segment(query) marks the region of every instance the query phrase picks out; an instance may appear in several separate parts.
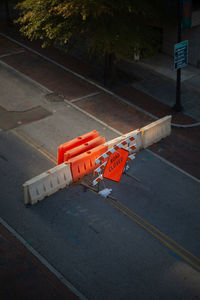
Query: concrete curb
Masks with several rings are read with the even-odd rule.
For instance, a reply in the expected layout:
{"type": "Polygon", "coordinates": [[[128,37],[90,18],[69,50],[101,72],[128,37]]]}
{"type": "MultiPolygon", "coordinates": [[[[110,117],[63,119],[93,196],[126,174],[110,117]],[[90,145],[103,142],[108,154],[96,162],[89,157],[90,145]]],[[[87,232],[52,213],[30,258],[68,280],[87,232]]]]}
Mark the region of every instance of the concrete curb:
{"type": "Polygon", "coordinates": [[[87,300],[87,298],[79,291],[73,286],[71,282],[70,282],[54,267],[38,252],[18,233],[16,232],[14,228],[9,225],[5,220],[0,217],[0,224],[1,224],[13,235],[14,235],[17,240],[22,243],[24,247],[32,253],[39,261],[41,263],[52,273],[56,276],[58,280],[62,283],[71,291],[81,300],[87,300]]]}

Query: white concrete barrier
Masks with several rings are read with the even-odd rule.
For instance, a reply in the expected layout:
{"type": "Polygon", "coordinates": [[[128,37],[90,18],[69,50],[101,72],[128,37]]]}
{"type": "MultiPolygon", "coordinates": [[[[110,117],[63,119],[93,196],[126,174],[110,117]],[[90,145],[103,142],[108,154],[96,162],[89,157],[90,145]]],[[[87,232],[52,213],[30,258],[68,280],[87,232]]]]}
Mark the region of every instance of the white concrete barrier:
{"type": "Polygon", "coordinates": [[[141,148],[146,148],[162,139],[171,134],[171,122],[172,116],[166,116],[140,129],[141,133],[141,148]]]}
{"type": "Polygon", "coordinates": [[[171,134],[171,115],[162,118],[140,129],[137,129],[126,134],[120,136],[114,139],[107,142],[105,143],[107,144],[109,149],[113,147],[115,145],[121,142],[121,141],[134,134],[137,134],[136,148],[135,152],[139,151],[141,149],[146,148],[162,139],[171,134]]]}
{"type": "Polygon", "coordinates": [[[29,204],[34,204],[48,196],[65,187],[73,182],[72,176],[71,174],[70,165],[66,163],[63,163],[39,175],[24,183],[23,185],[24,203],[26,204],[31,203],[29,204]]]}

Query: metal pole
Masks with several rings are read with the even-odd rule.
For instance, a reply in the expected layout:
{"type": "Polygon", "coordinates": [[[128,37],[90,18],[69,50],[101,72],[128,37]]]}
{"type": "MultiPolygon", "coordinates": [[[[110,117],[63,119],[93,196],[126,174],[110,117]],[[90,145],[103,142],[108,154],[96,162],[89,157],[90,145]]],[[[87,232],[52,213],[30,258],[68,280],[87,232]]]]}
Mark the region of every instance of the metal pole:
{"type": "MultiPolygon", "coordinates": [[[[181,104],[181,69],[180,67],[177,71],[176,89],[176,103],[173,107],[174,110],[178,112],[182,111],[183,109],[182,105],[181,104]]],[[[178,8],[177,12],[178,20],[178,28],[177,43],[180,43],[182,40],[182,23],[183,5],[183,0],[178,0],[178,8]]]]}
{"type": "Polygon", "coordinates": [[[8,0],[6,0],[4,1],[5,5],[6,17],[7,24],[10,25],[11,23],[11,19],[10,15],[9,6],[8,0]]]}

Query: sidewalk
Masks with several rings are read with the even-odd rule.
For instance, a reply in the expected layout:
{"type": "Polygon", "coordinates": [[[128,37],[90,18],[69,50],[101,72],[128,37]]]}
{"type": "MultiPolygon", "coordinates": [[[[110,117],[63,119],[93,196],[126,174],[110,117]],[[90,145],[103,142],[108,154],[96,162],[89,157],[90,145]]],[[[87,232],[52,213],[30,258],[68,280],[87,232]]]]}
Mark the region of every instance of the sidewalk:
{"type": "MultiPolygon", "coordinates": [[[[42,49],[38,42],[31,42],[22,37],[12,28],[9,29],[1,27],[1,33],[4,29],[5,34],[19,41],[25,45],[41,53],[44,57],[43,58],[1,37],[2,50],[1,54],[12,52],[17,47],[25,52],[19,54],[2,57],[2,61],[30,77],[55,93],[63,95],[64,98],[73,103],[76,107],[80,108],[101,120],[118,131],[125,133],[131,130],[139,128],[155,120],[150,116],[143,113],[134,108],[135,105],[153,115],[159,118],[171,114],[172,116],[172,123],[181,124],[195,124],[199,119],[182,113],[176,113],[172,111],[171,106],[166,104],[165,97],[171,101],[174,90],[174,86],[169,87],[170,81],[161,76],[143,69],[142,75],[145,79],[144,90],[146,89],[145,84],[150,84],[150,90],[155,92],[159,91],[160,97],[154,97],[138,88],[134,88],[135,83],[133,79],[132,83],[123,81],[109,91],[113,92],[118,96],[123,98],[134,106],[130,106],[118,100],[117,97],[109,95],[102,90],[100,83],[94,81],[94,85],[90,83],[96,75],[98,71],[95,67],[74,57],[61,53],[58,49],[52,48],[42,49]],[[66,71],[66,68],[83,76],[88,82],[66,71]],[[63,67],[62,68],[55,64],[44,59],[46,56],[63,67]],[[156,85],[151,80],[153,77],[158,82],[162,81],[165,84],[156,85]],[[159,89],[155,88],[159,85],[159,89]],[[97,83],[99,87],[95,86],[97,83]]],[[[190,128],[172,128],[172,132],[171,136],[150,147],[155,153],[168,160],[192,175],[200,179],[200,164],[199,160],[200,152],[200,133],[199,126],[190,128]]],[[[188,101],[196,95],[197,100],[200,99],[200,93],[193,89],[190,89],[190,93],[186,94],[188,101]]],[[[139,77],[140,73],[138,68],[136,71],[139,77]]],[[[198,107],[194,112],[199,113],[198,107]]]]}
{"type": "Polygon", "coordinates": [[[58,278],[51,272],[25,247],[0,223],[0,243],[1,247],[0,252],[0,300],[20,300],[43,299],[53,300],[54,299],[59,299],[74,300],[79,298],[72,293],[67,287],[62,284],[58,278]]]}
{"type": "MultiPolygon", "coordinates": [[[[138,80],[133,81],[132,86],[138,90],[156,99],[162,103],[166,105],[171,107],[175,104],[176,98],[176,77],[177,73],[174,69],[173,62],[173,58],[164,54],[160,54],[154,57],[133,63],[128,63],[124,61],[120,61],[119,67],[126,72],[127,72],[138,80]]],[[[184,109],[184,113],[200,122],[200,69],[194,67],[190,65],[186,67],[181,69],[181,101],[184,109]]]]}

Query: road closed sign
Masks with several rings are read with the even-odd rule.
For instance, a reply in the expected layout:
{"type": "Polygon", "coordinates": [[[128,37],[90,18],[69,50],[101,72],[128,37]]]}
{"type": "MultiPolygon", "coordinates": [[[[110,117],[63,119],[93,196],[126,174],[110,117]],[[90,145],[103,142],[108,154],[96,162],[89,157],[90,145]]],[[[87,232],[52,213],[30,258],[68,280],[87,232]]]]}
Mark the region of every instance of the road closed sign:
{"type": "Polygon", "coordinates": [[[118,149],[117,151],[111,154],[105,168],[103,175],[103,177],[114,181],[119,182],[121,178],[124,168],[126,164],[129,153],[127,150],[122,149],[118,149]]]}

